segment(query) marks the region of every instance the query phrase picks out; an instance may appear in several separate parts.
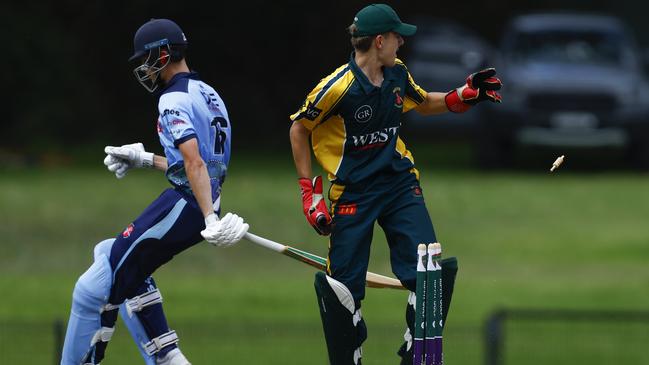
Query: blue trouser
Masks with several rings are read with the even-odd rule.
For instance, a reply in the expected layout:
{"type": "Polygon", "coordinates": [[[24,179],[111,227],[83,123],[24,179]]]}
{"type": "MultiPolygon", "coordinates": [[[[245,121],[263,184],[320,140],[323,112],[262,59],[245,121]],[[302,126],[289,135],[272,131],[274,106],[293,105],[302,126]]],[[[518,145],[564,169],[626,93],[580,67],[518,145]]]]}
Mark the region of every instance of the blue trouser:
{"type": "MultiPolygon", "coordinates": [[[[158,268],[169,261],[177,254],[203,240],[200,232],[204,227],[203,215],[193,197],[172,189],[166,189],[155,201],[151,203],[129,227],[130,232],[119,234],[114,242],[109,259],[113,273],[113,284],[108,303],[118,304],[129,298],[147,291],[149,287],[155,285],[150,275],[158,268]]],[[[162,309],[162,304],[156,304],[142,310],[137,314],[149,338],[155,338],[169,331],[168,325],[162,309]]],[[[102,314],[102,325],[112,327],[117,319],[114,311],[102,314]]],[[[164,348],[163,353],[175,347],[164,348]]]]}
{"type": "Polygon", "coordinates": [[[379,174],[365,183],[345,186],[333,184],[329,192],[329,197],[332,203],[333,221],[333,228],[330,239],[328,275],[342,283],[350,290],[357,306],[365,295],[365,277],[368,267],[374,223],[378,222],[386,236],[389,247],[392,271],[405,287],[414,292],[416,284],[417,244],[436,242],[436,238],[432,223],[426,208],[420,184],[414,173],[406,171],[379,174]]]}
{"type": "Polygon", "coordinates": [[[130,233],[125,232],[118,235],[112,249],[109,260],[113,271],[113,283],[109,303],[118,304],[135,295],[137,290],[155,270],[172,259],[177,254],[203,240],[200,232],[204,227],[204,220],[203,215],[194,198],[173,189],[167,189],[153,202],[140,215],[129,227],[130,233]]]}
{"type": "MultiPolygon", "coordinates": [[[[94,264],[79,279],[73,293],[73,303],[64,346],[62,364],[99,363],[102,359],[119,311],[114,309],[128,299],[157,289],[151,275],[156,269],[170,260],[177,254],[201,241],[200,231],[205,227],[202,213],[193,196],[178,190],[167,189],[155,200],[114,240],[108,240],[97,245],[94,264]]],[[[146,341],[170,333],[162,308],[162,303],[154,303],[128,315],[135,315],[139,321],[125,320],[148,364],[153,361],[151,355],[156,352],[159,357],[175,347],[175,342],[170,341],[164,348],[143,350],[142,346],[146,341]]]]}

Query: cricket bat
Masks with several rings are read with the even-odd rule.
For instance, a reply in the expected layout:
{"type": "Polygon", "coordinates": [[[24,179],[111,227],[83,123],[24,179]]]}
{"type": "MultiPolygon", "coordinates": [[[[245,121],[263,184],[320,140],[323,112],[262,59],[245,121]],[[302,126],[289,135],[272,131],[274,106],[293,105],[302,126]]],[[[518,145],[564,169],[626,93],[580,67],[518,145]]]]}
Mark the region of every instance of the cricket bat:
{"type": "MultiPolygon", "coordinates": [[[[251,242],[299,261],[311,266],[319,270],[326,270],[326,259],[322,257],[290,246],[284,245],[248,232],[245,234],[244,238],[251,242]]],[[[371,288],[384,288],[401,289],[405,290],[400,281],[394,278],[374,273],[368,271],[366,277],[366,285],[371,288]]]]}

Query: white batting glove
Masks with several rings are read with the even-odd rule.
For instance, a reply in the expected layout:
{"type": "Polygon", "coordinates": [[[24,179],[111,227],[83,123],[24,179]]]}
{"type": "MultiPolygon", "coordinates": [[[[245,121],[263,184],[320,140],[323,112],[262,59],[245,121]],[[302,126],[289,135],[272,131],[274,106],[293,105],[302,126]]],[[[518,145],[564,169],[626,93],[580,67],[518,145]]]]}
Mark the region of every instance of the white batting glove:
{"type": "Polygon", "coordinates": [[[115,173],[116,177],[120,179],[124,177],[129,167],[128,163],[124,160],[118,158],[108,154],[104,160],[104,163],[109,171],[115,173]]]}
{"type": "Polygon", "coordinates": [[[149,168],[153,167],[153,153],[147,152],[145,150],[142,143],[135,143],[124,145],[120,147],[106,146],[105,151],[106,154],[125,161],[129,166],[129,168],[140,168],[142,167],[149,168]]]}
{"type": "Polygon", "coordinates": [[[220,221],[215,214],[208,215],[205,219],[206,228],[201,233],[205,240],[216,246],[223,247],[228,247],[239,242],[248,231],[249,225],[244,222],[242,218],[235,214],[227,213],[220,221]]]}

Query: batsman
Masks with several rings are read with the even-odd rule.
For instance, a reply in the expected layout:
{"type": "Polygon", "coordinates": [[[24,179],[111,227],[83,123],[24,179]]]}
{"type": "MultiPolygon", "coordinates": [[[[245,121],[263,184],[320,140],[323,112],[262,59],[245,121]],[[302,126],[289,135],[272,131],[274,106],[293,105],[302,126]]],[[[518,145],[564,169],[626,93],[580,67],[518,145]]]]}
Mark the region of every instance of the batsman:
{"type": "MultiPolygon", "coordinates": [[[[321,80],[309,94],[300,109],[291,116],[290,140],[302,195],[303,210],[308,222],[320,235],[330,235],[327,271],[316,274],[315,287],[331,365],[360,365],[362,356],[361,346],[367,336],[367,329],[361,313],[361,303],[365,295],[365,277],[368,267],[374,223],[378,222],[386,236],[389,247],[392,271],[410,292],[406,312],[407,329],[404,336],[405,342],[400,348],[401,364],[413,364],[412,343],[416,280],[417,244],[437,241],[431,220],[426,208],[418,171],[411,153],[400,136],[402,114],[412,110],[424,115],[452,112],[461,113],[482,101],[500,102],[501,98],[497,91],[502,87],[494,69],[481,70],[467,77],[465,85],[446,93],[425,91],[415,83],[404,63],[397,58],[397,52],[404,43],[404,37],[415,34],[417,27],[403,22],[389,5],[372,4],[360,10],[349,27],[353,49],[349,61],[321,80]],[[312,178],[311,149],[331,182],[328,194],[331,203],[329,209],[323,196],[323,182],[320,176],[312,178]]],[[[457,267],[443,267],[445,315],[448,309],[457,267]]]]}
{"type": "Polygon", "coordinates": [[[158,121],[157,130],[164,157],[146,151],[140,142],[116,147],[106,146],[104,163],[120,180],[132,168],[153,168],[163,171],[172,186],[165,190],[121,233],[96,245],[94,251],[94,262],[79,278],[73,290],[71,310],[60,365],[93,365],[101,362],[114,331],[119,313],[131,334],[146,365],[191,365],[178,346],[179,336],[169,326],[162,305],[162,295],[151,275],[176,255],[204,240],[221,247],[233,245],[243,237],[249,227],[240,216],[229,213],[219,219],[222,186],[230,159],[231,125],[225,104],[216,91],[190,70],[185,58],[188,41],[180,27],[170,19],[152,19],[140,27],[134,37],[134,53],[130,60],[136,63],[134,74],[143,87],[157,98],[158,121]]]}

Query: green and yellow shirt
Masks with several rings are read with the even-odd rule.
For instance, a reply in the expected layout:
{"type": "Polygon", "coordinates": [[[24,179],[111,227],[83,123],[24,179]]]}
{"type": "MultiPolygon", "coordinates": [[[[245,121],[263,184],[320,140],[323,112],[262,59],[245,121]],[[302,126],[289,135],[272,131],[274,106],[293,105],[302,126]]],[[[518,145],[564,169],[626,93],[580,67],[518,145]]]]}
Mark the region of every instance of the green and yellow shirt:
{"type": "Polygon", "coordinates": [[[401,125],[401,115],[425,101],[427,93],[414,82],[405,65],[398,58],[394,67],[384,67],[384,81],[380,87],[373,86],[356,63],[352,52],[350,61],[325,78],[310,92],[301,108],[290,117],[292,121],[299,122],[311,131],[311,143],[316,158],[328,175],[329,180],[338,184],[347,185],[361,182],[381,172],[412,170],[417,173],[414,167],[414,159],[399,136],[399,129],[401,125]]]}

